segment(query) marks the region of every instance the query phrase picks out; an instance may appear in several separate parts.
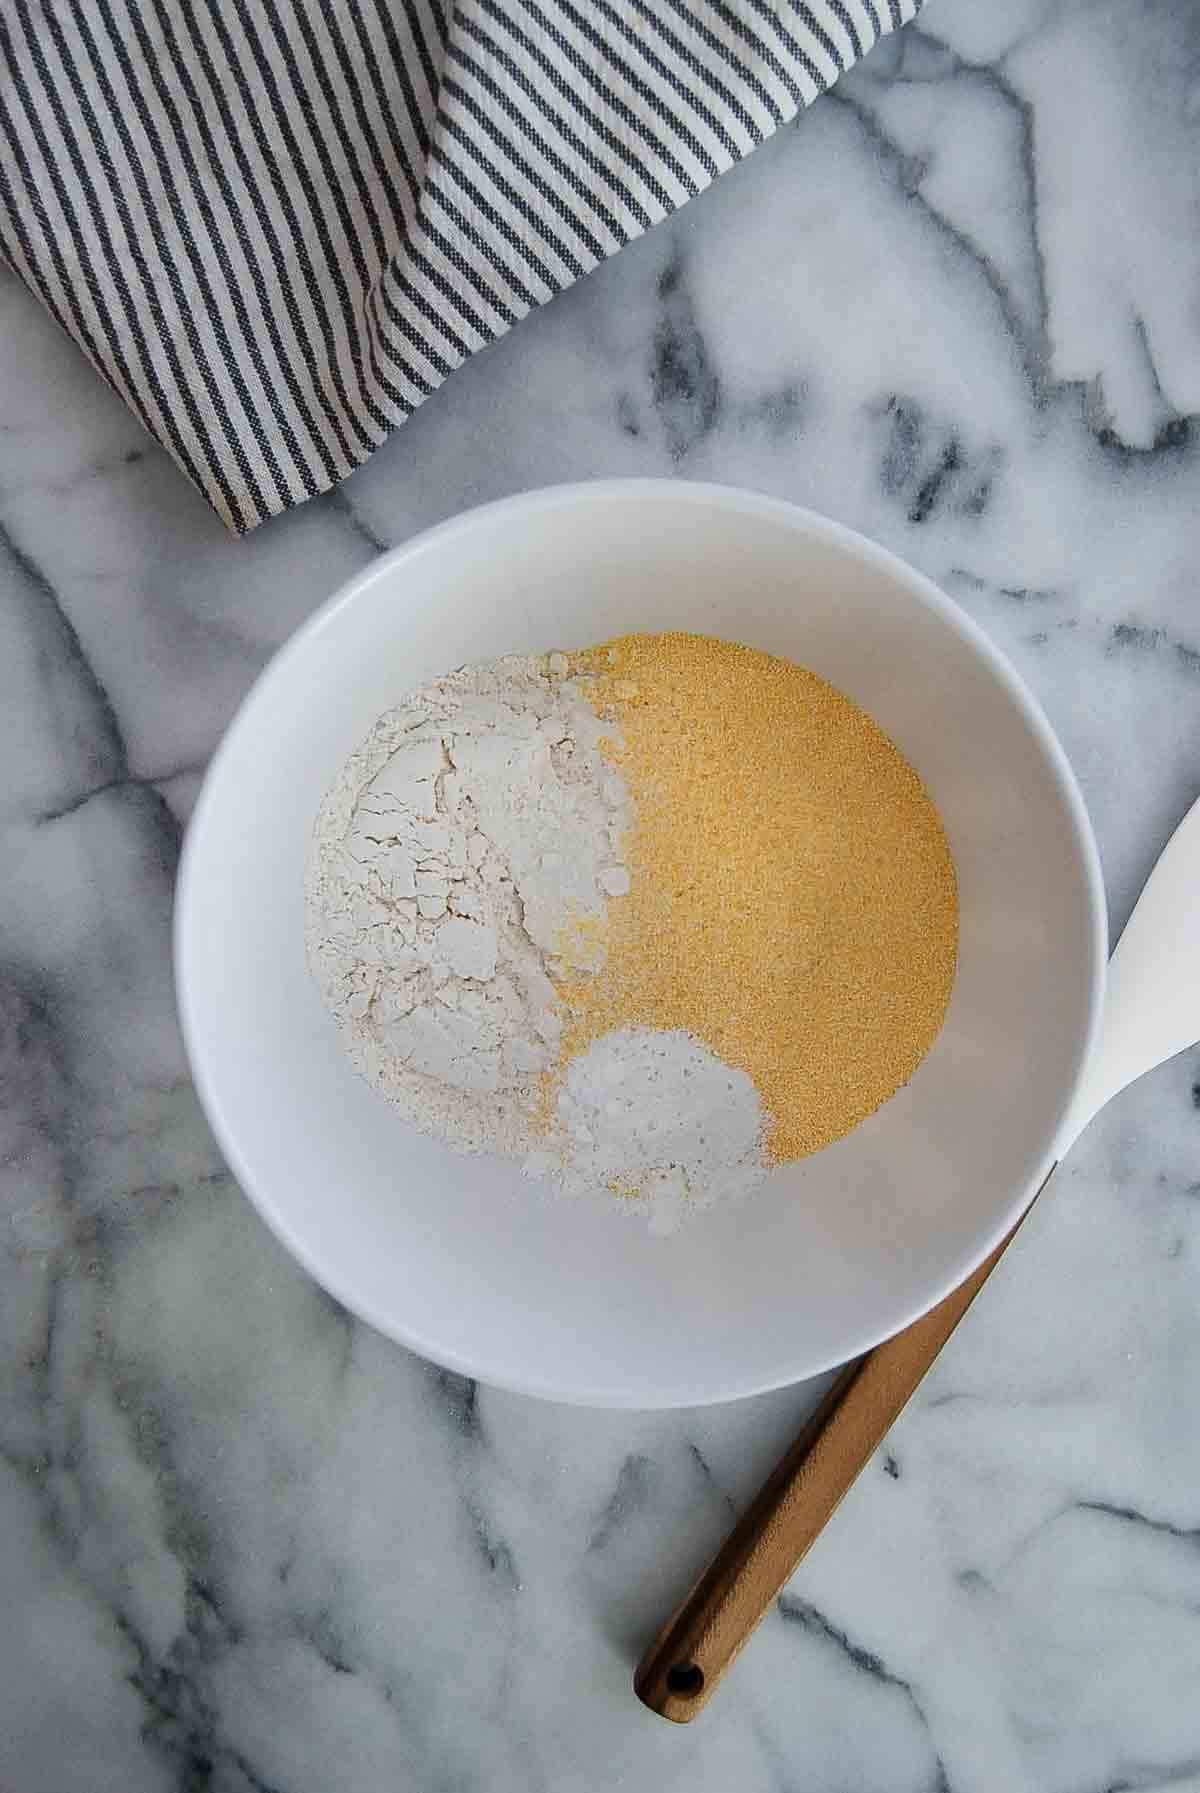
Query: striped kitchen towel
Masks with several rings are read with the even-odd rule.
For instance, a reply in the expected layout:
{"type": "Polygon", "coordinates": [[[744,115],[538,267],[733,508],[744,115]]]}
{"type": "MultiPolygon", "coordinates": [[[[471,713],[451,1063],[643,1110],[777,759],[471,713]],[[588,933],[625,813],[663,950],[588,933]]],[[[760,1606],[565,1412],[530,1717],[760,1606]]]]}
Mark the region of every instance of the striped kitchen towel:
{"type": "Polygon", "coordinates": [[[472,353],[698,192],[821,92],[881,35],[915,14],[921,0],[4,0],[0,7],[0,252],[232,528],[239,532],[343,479],[472,353]]]}

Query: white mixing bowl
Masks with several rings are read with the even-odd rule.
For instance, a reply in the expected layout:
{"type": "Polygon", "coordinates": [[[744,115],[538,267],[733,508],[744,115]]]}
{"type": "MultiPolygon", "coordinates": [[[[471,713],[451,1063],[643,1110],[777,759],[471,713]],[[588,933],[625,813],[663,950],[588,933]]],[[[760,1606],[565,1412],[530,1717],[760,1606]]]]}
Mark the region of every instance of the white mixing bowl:
{"type": "Polygon", "coordinates": [[[519,1390],[576,1402],[647,1408],[719,1401],[792,1382],[854,1356],[919,1316],[978,1264],[1017,1218],[1046,1172],[1099,1015],[1106,950],[1104,901],[1095,844],[1076,783],[1045,718],[1010,666],[950,600],[899,559],[835,524],[763,496],[694,484],[650,481],[587,484],[516,497],[438,527],[369,566],[287,643],[256,684],[215,756],[186,839],[177,911],[177,983],[197,1087],[231,1168],[270,1226],[317,1280],[364,1320],[444,1366],[519,1390]],[[945,1028],[911,1084],[839,1144],[775,1172],[744,1205],[709,1211],[664,1240],[619,1208],[552,1198],[505,1162],[460,1156],[420,1134],[352,1072],[305,968],[303,870],[317,804],[345,758],[399,695],[463,663],[508,653],[577,648],[626,631],[664,629],[706,631],[797,660],[833,682],[873,715],[923,776],[943,816],[957,865],[961,908],[960,964],[945,1028]]]}

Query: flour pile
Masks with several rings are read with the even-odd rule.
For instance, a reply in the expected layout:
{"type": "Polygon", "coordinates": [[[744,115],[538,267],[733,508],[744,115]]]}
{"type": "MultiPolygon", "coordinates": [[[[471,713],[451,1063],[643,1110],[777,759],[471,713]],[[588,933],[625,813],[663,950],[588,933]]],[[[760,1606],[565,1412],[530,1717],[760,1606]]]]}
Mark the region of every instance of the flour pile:
{"type": "Polygon", "coordinates": [[[655,1230],[668,1230],[684,1209],[747,1188],[764,1174],[764,1115],[751,1079],[730,1069],[689,1034],[623,1028],[559,1067],[562,1025],[555,984],[603,969],[609,908],[631,889],[622,845],[633,823],[628,787],[601,748],[614,726],[600,720],[563,655],[506,658],[462,669],[405,698],[382,716],[344,768],[319,811],[306,879],[306,941],[314,976],[355,1068],[417,1126],[463,1150],[505,1153],[571,1190],[606,1189],[651,1212],[655,1230]]]}

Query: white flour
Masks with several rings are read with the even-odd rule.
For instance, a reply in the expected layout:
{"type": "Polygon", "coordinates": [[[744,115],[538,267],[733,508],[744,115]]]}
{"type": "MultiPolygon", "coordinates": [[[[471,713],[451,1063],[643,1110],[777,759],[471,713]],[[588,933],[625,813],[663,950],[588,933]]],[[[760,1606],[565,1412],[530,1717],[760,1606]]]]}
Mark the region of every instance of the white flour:
{"type": "Polygon", "coordinates": [[[599,949],[579,938],[578,920],[603,922],[608,894],[629,888],[620,845],[630,819],[626,784],[598,751],[602,726],[558,656],[502,660],[465,668],[410,696],[380,718],[320,806],[306,880],[306,936],[310,965],[355,1066],[420,1127],[467,1149],[524,1153],[540,1074],[556,1062],[560,1032],[552,979],[566,950],[577,967],[596,968],[599,949]]]}
{"type": "Polygon", "coordinates": [[[686,1033],[624,1028],[597,1042],[568,1066],[548,1134],[536,1115],[541,1075],[557,1063],[561,1029],[553,982],[565,970],[600,970],[607,905],[630,889],[621,847],[632,820],[627,784],[598,748],[613,726],[599,721],[561,655],[500,660],[462,669],[407,697],[381,718],[344,768],[319,810],[306,877],[306,942],[311,969],[355,1068],[420,1128],[462,1149],[511,1155],[570,1189],[611,1189],[652,1210],[654,1230],[672,1230],[684,1208],[743,1191],[764,1174],[762,1109],[753,1084],[686,1033]]]}

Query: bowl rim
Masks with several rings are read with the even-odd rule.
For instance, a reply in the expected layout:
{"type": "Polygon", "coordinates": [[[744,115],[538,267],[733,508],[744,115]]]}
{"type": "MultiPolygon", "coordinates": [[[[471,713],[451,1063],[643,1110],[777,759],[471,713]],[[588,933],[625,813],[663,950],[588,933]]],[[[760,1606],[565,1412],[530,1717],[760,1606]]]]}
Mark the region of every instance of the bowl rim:
{"type": "Polygon", "coordinates": [[[790,501],[725,483],[646,477],[585,480],[537,488],[472,507],[425,529],[368,562],[336,590],[280,645],[245,693],[212,756],[185,833],[176,885],[172,935],[175,992],[183,1039],[197,1095],[221,1152],[240,1189],[286,1250],[321,1287],[381,1334],[435,1364],[495,1388],[572,1405],[646,1411],[708,1406],[769,1392],[831,1371],[914,1324],[970,1276],[1022,1219],[1058,1162],[1058,1143],[1096,1045],[1101,1020],[1108,953],[1108,916],[1100,857],[1091,821],[1075,774],[1045,711],[1015,667],[979,624],[931,579],[896,554],[850,527],[790,501]],[[225,767],[256,727],[256,710],[346,609],[398,569],[497,519],[517,520],[579,505],[664,499],[755,516],[842,549],[899,583],[951,628],[989,669],[1016,706],[1043,755],[1067,810],[1087,892],[1090,973],[1087,1020],[1071,1077],[1065,1080],[1050,1139],[1025,1187],[1016,1189],[996,1222],[921,1301],[881,1328],[864,1329],[853,1352],[795,1363],[765,1378],[736,1377],[685,1398],[668,1388],[659,1399],[640,1389],[564,1387],[552,1377],[495,1372],[441,1339],[426,1337],[362,1297],[339,1276],[329,1276],[316,1255],[294,1236],[285,1211],[257,1183],[226,1116],[218,1079],[205,1055],[189,971],[197,875],[225,767]]]}

